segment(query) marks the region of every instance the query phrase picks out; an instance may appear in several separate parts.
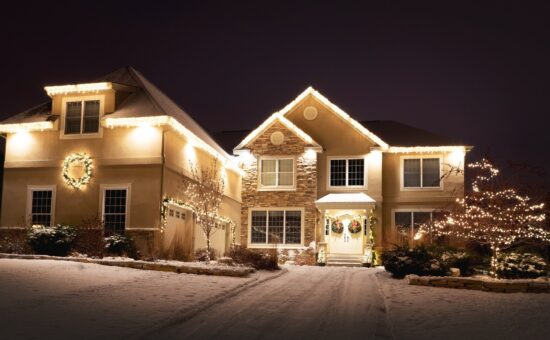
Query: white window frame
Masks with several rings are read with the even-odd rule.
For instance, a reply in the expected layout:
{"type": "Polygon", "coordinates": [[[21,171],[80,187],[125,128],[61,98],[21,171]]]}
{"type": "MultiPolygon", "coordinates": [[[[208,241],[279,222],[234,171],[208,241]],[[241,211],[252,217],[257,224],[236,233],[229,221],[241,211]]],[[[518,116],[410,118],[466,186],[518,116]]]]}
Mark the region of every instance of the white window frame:
{"type": "Polygon", "coordinates": [[[400,187],[401,191],[440,191],[444,188],[442,176],[443,172],[443,155],[416,155],[414,156],[400,156],[400,187]],[[423,159],[435,159],[435,158],[439,159],[439,168],[440,176],[439,186],[423,187],[423,159]],[[420,187],[405,187],[404,172],[404,163],[405,159],[420,159],[420,187]]]}
{"type": "Polygon", "coordinates": [[[60,139],[72,139],[95,138],[101,138],[103,135],[103,129],[101,124],[101,120],[104,115],[105,109],[104,107],[105,103],[105,95],[89,95],[85,96],[67,96],[62,98],[61,116],[60,129],[60,139]],[[99,123],[98,132],[94,133],[65,134],[66,113],[67,107],[67,103],[72,102],[82,102],[81,121],[81,132],[83,127],[83,119],[84,101],[95,101],[97,100],[99,101],[99,123]]]}
{"type": "Polygon", "coordinates": [[[413,247],[415,243],[413,231],[414,231],[414,227],[413,229],[414,224],[413,213],[417,213],[428,212],[430,213],[430,220],[433,220],[433,214],[439,209],[433,208],[401,208],[397,209],[392,209],[391,212],[391,222],[392,228],[396,236],[397,236],[397,228],[395,218],[395,214],[399,212],[406,212],[411,213],[410,237],[411,237],[412,244],[408,246],[413,247]]]}
{"type": "Polygon", "coordinates": [[[258,159],[258,168],[257,181],[258,191],[295,191],[297,183],[297,156],[260,156],[258,159]],[[293,164],[293,185],[278,185],[270,186],[262,185],[262,160],[277,160],[276,165],[276,180],[278,183],[279,164],[278,160],[292,160],[293,164]]]}
{"type": "Polygon", "coordinates": [[[350,156],[327,156],[327,189],[338,191],[336,190],[349,191],[347,190],[361,189],[366,190],[368,187],[368,170],[367,155],[354,155],[350,156]],[[346,177],[345,179],[346,185],[342,186],[331,186],[331,160],[346,160],[346,177]],[[356,160],[358,159],[363,159],[364,163],[364,185],[352,185],[354,186],[348,184],[349,180],[349,160],[356,160]]]}
{"type": "Polygon", "coordinates": [[[131,203],[131,184],[100,184],[100,198],[99,202],[100,206],[100,214],[102,223],[104,222],[105,210],[105,190],[127,190],[126,197],[126,210],[125,227],[125,231],[130,229],[131,203]]]}
{"type": "Polygon", "coordinates": [[[56,185],[28,185],[27,188],[26,216],[27,217],[28,224],[32,224],[32,191],[52,191],[52,196],[50,218],[50,226],[55,226],[55,219],[56,197],[56,185]]]}
{"type": "MultiPolygon", "coordinates": [[[[274,248],[297,249],[303,249],[305,240],[304,241],[305,233],[305,208],[301,207],[256,207],[254,208],[249,208],[248,217],[248,244],[250,248],[274,248]],[[266,234],[266,243],[252,243],[251,239],[252,231],[252,212],[256,211],[284,211],[285,224],[286,224],[286,211],[301,211],[301,243],[299,244],[274,243],[269,243],[268,244],[269,240],[266,234]]],[[[283,225],[283,237],[286,243],[286,225],[283,225]]],[[[269,233],[268,228],[266,228],[266,233],[269,233]]],[[[267,217],[266,224],[269,220],[267,217]]]]}

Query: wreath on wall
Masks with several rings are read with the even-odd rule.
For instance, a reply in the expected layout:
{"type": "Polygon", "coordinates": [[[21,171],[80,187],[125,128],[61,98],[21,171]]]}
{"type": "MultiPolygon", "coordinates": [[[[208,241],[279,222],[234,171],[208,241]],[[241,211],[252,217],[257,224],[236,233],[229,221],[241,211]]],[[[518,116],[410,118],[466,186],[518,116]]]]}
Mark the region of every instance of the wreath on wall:
{"type": "Polygon", "coordinates": [[[92,175],[92,170],[93,166],[91,158],[87,155],[83,153],[75,153],[66,157],[64,161],[63,166],[62,175],[64,180],[67,185],[75,189],[79,189],[89,183],[92,175]],[[84,168],[84,172],[83,176],[76,178],[73,177],[69,174],[71,167],[76,164],[82,164],[84,168]]]}
{"type": "Polygon", "coordinates": [[[360,221],[354,220],[352,221],[351,221],[348,227],[348,230],[353,234],[359,233],[362,229],[360,221]]]}
{"type": "Polygon", "coordinates": [[[331,230],[335,233],[341,234],[342,233],[344,229],[343,224],[340,220],[334,220],[331,225],[331,230]]]}

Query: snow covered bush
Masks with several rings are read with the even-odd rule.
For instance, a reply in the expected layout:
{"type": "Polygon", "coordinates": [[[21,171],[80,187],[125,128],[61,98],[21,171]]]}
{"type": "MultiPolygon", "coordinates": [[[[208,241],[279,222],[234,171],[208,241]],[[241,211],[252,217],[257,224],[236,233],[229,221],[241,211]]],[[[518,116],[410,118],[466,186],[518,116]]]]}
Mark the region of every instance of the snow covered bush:
{"type": "Polygon", "coordinates": [[[205,262],[209,262],[210,260],[214,260],[217,258],[215,252],[214,248],[210,248],[210,254],[208,254],[208,250],[205,248],[200,248],[195,251],[194,256],[195,261],[205,262]]]}
{"type": "Polygon", "coordinates": [[[496,269],[498,277],[511,279],[526,278],[535,278],[548,275],[548,265],[544,260],[544,259],[534,254],[528,253],[521,254],[519,253],[502,253],[498,258],[497,269],[496,269]]]}
{"type": "Polygon", "coordinates": [[[59,224],[53,227],[38,225],[33,225],[29,230],[27,234],[27,240],[33,251],[39,254],[62,256],[66,256],[71,248],[76,235],[76,230],[74,226],[64,225],[59,224]]]}
{"type": "Polygon", "coordinates": [[[410,249],[406,247],[396,247],[394,250],[386,251],[382,254],[382,263],[386,270],[391,273],[394,278],[402,278],[409,274],[424,275],[441,276],[447,274],[448,268],[443,261],[435,257],[424,247],[417,247],[413,249],[410,249]]]}
{"type": "Polygon", "coordinates": [[[134,258],[138,257],[137,251],[134,244],[134,240],[130,237],[125,235],[118,234],[114,234],[105,238],[105,250],[110,254],[121,256],[126,256],[134,258]]]}
{"type": "Polygon", "coordinates": [[[474,271],[474,267],[482,265],[484,261],[481,257],[472,255],[466,251],[450,247],[444,246],[433,246],[428,248],[428,252],[435,258],[439,260],[443,265],[446,269],[455,268],[461,269],[460,270],[461,275],[471,275],[474,271]]]}
{"type": "Polygon", "coordinates": [[[240,246],[234,246],[229,252],[228,256],[232,258],[236,262],[234,263],[250,266],[258,270],[264,269],[267,270],[275,270],[279,269],[278,262],[278,257],[276,249],[268,250],[263,253],[252,251],[247,248],[240,246]]]}
{"type": "Polygon", "coordinates": [[[105,245],[103,225],[101,218],[96,216],[83,220],[76,228],[76,237],[73,246],[73,250],[79,253],[86,254],[90,256],[102,256],[105,250],[105,245]]]}
{"type": "Polygon", "coordinates": [[[8,227],[0,231],[0,253],[12,253],[21,254],[30,252],[29,246],[27,241],[26,232],[24,229],[11,228],[8,227]]]}

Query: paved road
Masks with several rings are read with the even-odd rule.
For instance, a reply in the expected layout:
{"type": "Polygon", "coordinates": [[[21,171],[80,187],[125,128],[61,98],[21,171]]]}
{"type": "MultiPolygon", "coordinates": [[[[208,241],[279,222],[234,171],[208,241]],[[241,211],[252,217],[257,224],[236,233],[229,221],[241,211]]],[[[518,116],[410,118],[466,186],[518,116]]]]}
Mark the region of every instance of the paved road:
{"type": "Polygon", "coordinates": [[[223,302],[205,310],[194,317],[184,322],[165,329],[151,337],[165,339],[337,339],[388,339],[392,337],[388,327],[384,303],[379,290],[378,282],[375,276],[377,269],[355,268],[347,268],[291,267],[289,272],[276,279],[269,281],[247,290],[223,302]]]}

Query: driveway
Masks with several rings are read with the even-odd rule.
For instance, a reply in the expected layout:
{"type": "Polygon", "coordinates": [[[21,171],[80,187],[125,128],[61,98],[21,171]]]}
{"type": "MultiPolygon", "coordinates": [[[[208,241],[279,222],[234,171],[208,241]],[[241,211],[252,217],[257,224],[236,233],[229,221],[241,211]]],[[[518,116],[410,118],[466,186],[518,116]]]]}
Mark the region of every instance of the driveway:
{"type": "Polygon", "coordinates": [[[191,319],[150,335],[151,339],[287,339],[378,339],[391,338],[385,313],[384,303],[379,290],[378,281],[375,275],[381,269],[329,267],[289,267],[288,273],[276,279],[263,283],[200,313],[191,319]]]}

